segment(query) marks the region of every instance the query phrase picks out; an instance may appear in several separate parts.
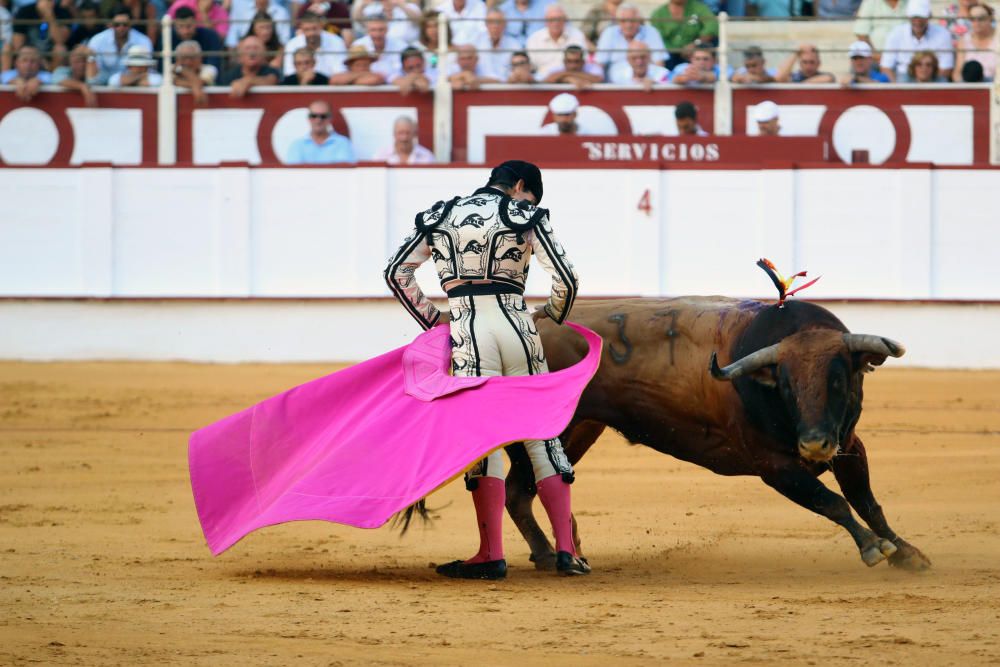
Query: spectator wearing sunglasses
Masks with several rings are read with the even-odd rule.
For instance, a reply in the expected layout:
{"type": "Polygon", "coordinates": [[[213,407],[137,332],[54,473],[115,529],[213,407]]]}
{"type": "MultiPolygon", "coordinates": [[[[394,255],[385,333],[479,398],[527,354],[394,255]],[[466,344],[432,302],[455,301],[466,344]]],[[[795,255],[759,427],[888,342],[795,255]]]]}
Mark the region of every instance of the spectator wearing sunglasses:
{"type": "Polygon", "coordinates": [[[357,162],[350,138],[337,134],[333,129],[331,123],[332,111],[330,106],[326,101],[318,100],[311,103],[308,108],[309,134],[293,142],[289,148],[285,161],[289,165],[351,163],[357,162]]]}
{"type": "MultiPolygon", "coordinates": [[[[112,75],[124,71],[126,66],[125,61],[130,48],[136,46],[144,48],[148,52],[153,52],[153,44],[149,37],[130,27],[132,14],[125,7],[119,6],[112,10],[111,20],[108,28],[91,38],[88,45],[93,54],[94,62],[97,66],[96,83],[105,85],[112,75]]],[[[92,76],[89,69],[88,76],[92,76]]]]}

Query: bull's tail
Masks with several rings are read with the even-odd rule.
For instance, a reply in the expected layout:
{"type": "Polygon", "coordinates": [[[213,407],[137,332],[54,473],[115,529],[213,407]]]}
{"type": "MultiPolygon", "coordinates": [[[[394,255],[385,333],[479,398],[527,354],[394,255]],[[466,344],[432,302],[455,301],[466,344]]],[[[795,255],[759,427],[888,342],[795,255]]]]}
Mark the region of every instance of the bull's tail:
{"type": "Polygon", "coordinates": [[[393,515],[391,522],[393,528],[399,528],[401,537],[406,534],[413,520],[418,517],[426,524],[430,523],[433,519],[426,505],[425,499],[422,499],[393,515]]]}

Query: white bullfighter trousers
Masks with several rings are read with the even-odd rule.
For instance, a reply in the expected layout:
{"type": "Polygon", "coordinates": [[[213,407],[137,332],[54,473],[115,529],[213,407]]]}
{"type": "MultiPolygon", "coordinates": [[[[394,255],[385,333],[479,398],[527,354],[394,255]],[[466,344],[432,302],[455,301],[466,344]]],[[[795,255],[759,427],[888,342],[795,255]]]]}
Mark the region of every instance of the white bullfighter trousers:
{"type": "MultiPolygon", "coordinates": [[[[454,297],[449,299],[453,376],[519,376],[547,373],[548,369],[539,334],[521,295],[514,293],[454,297]]],[[[573,481],[573,469],[563,450],[560,440],[556,438],[549,440],[530,440],[524,442],[537,482],[559,473],[567,483],[573,481]]],[[[475,465],[466,475],[466,486],[474,490],[476,478],[486,476],[504,479],[503,458],[499,450],[475,465]]]]}

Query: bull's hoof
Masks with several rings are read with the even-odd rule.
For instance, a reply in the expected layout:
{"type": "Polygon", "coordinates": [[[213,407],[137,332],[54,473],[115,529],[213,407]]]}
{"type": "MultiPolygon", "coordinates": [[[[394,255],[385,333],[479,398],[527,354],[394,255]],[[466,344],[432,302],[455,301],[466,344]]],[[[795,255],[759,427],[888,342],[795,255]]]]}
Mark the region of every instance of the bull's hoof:
{"type": "Polygon", "coordinates": [[[925,571],[930,569],[932,562],[919,549],[900,539],[897,551],[889,557],[889,564],[890,566],[913,572],[925,571]]]}
{"type": "Polygon", "coordinates": [[[888,540],[882,539],[876,539],[874,544],[861,550],[861,557],[867,566],[872,567],[880,563],[888,557],[895,553],[897,549],[895,545],[888,540]]]}
{"type": "Polygon", "coordinates": [[[548,553],[536,554],[532,554],[529,559],[535,565],[535,569],[541,571],[554,571],[556,568],[556,554],[553,552],[546,552],[548,553]]]}

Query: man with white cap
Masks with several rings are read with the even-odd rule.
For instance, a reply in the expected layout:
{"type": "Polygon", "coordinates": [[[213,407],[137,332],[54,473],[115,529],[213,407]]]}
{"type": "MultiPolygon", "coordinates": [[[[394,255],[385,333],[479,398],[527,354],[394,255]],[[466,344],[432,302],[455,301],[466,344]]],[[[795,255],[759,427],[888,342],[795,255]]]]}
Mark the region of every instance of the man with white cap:
{"type": "Polygon", "coordinates": [[[150,51],[140,44],[129,47],[125,61],[125,69],[110,76],[108,83],[109,87],[158,87],[162,82],[162,76],[152,68],[155,64],[150,51]]]}
{"type": "Polygon", "coordinates": [[[579,101],[575,96],[569,93],[562,93],[557,95],[550,101],[549,108],[553,117],[553,122],[544,125],[539,132],[543,135],[552,135],[565,136],[594,134],[580,126],[577,120],[577,111],[579,107],[579,101]]]}
{"type": "Polygon", "coordinates": [[[941,77],[946,79],[950,77],[954,64],[951,35],[947,29],[940,25],[930,23],[931,11],[930,0],[908,0],[906,12],[910,24],[897,26],[887,36],[884,50],[881,57],[880,66],[881,71],[890,81],[905,80],[908,66],[914,53],[921,51],[933,51],[938,59],[941,77]]]}
{"type": "Polygon", "coordinates": [[[757,104],[754,108],[753,115],[757,125],[759,136],[778,136],[780,132],[779,115],[779,108],[777,104],[770,100],[766,100],[757,104]]]}
{"type": "Polygon", "coordinates": [[[848,86],[863,83],[887,83],[890,79],[880,72],[872,69],[872,60],[873,50],[870,43],[859,40],[852,43],[848,51],[850,62],[849,74],[840,78],[841,85],[848,86]]]}

